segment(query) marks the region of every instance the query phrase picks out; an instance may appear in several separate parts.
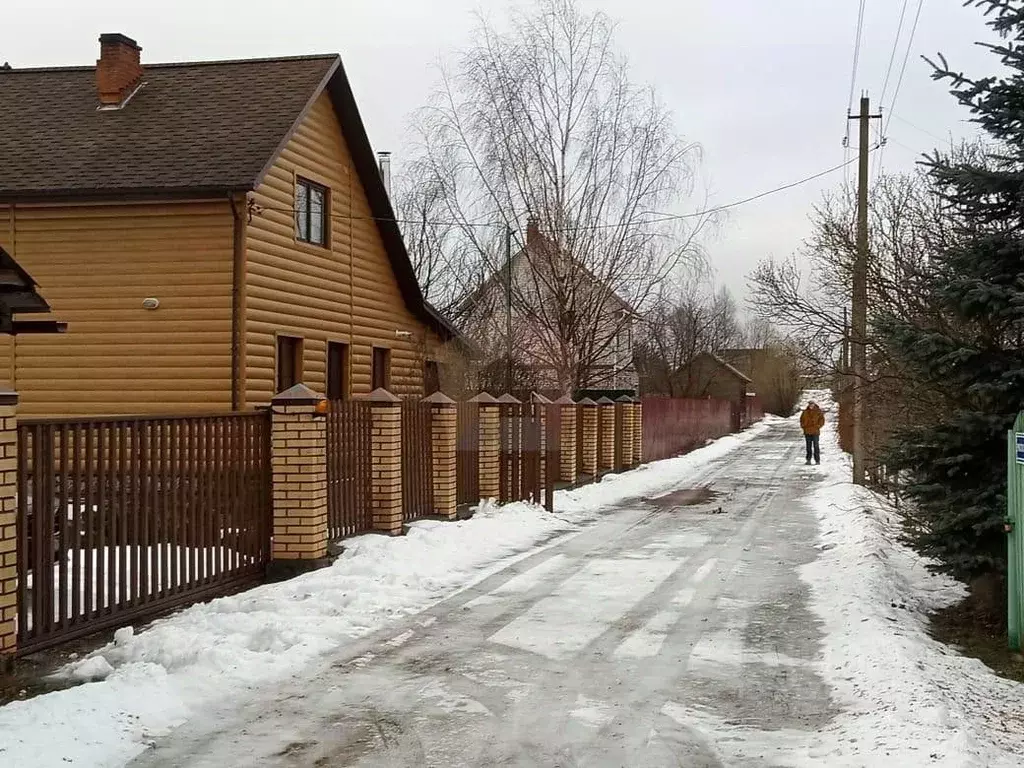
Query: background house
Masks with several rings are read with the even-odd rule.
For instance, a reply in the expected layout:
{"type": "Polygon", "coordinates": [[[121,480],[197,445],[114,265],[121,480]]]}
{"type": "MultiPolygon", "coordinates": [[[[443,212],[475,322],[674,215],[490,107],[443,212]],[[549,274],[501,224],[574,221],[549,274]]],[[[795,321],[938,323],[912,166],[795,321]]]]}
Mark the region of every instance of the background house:
{"type": "Polygon", "coordinates": [[[559,252],[554,241],[542,234],[535,220],[528,224],[525,245],[494,273],[463,304],[458,323],[479,348],[484,361],[491,364],[485,371],[484,386],[493,389],[534,389],[552,394],[580,392],[613,391],[636,393],[638,382],[633,356],[633,329],[636,313],[618,294],[571,257],[559,252]],[[505,386],[509,350],[512,358],[512,387],[505,386]]]}
{"type": "Polygon", "coordinates": [[[241,409],[267,403],[274,393],[299,380],[336,398],[385,385],[400,394],[422,394],[425,380],[434,379],[455,330],[424,301],[399,233],[388,195],[338,55],[240,61],[141,65],[139,45],[123,34],[103,35],[96,66],[0,70],[0,244],[39,281],[57,317],[70,323],[67,335],[0,339],[0,377],[21,393],[23,414],[83,414],[241,409]]]}

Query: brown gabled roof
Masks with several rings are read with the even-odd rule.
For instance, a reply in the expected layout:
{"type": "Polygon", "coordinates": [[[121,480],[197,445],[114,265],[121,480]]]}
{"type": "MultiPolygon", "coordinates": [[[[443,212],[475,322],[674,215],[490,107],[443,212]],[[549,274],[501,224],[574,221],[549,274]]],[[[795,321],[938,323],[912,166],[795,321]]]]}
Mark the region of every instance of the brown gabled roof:
{"type": "Polygon", "coordinates": [[[303,57],[171,64],[145,64],[142,86],[121,110],[98,110],[95,68],[0,69],[0,200],[131,199],[158,196],[199,196],[255,190],[321,91],[328,90],[407,307],[427,325],[450,339],[459,335],[452,324],[424,301],[340,57],[332,54],[303,57]]]}
{"type": "Polygon", "coordinates": [[[251,189],[340,59],[335,55],[315,57],[202,63],[145,65],[143,86],[122,110],[98,110],[95,67],[0,70],[0,197],[105,196],[233,191],[251,189]]]}

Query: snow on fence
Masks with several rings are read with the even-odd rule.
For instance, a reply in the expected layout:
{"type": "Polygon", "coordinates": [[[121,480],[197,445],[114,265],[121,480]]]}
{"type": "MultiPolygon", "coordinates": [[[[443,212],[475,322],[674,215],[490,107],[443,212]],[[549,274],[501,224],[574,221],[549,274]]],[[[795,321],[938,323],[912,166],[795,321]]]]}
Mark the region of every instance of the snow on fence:
{"type": "Polygon", "coordinates": [[[708,440],[723,436],[732,432],[733,418],[733,406],[728,400],[708,399],[646,398],[642,401],[642,454],[644,462],[668,458],[684,453],[702,445],[708,440]]]}
{"type": "Polygon", "coordinates": [[[260,580],[269,552],[271,501],[270,478],[270,425],[268,413],[235,413],[205,416],[26,419],[18,424],[18,646],[22,652],[44,648],[111,626],[154,615],[212,594],[221,593],[260,580]]]}

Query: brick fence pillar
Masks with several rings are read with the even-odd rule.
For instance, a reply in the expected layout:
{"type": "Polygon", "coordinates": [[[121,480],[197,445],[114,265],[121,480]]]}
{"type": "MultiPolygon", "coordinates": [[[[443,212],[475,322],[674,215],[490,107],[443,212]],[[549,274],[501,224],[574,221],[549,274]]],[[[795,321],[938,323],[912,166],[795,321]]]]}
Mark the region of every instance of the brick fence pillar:
{"type": "Polygon", "coordinates": [[[456,458],[457,430],[457,411],[455,402],[441,392],[437,392],[425,398],[423,402],[430,404],[431,414],[432,467],[433,479],[433,499],[434,513],[450,520],[455,520],[457,516],[457,481],[456,458]]]}
{"type": "Polygon", "coordinates": [[[0,391],[0,674],[11,666],[17,646],[18,583],[17,576],[17,494],[17,411],[18,395],[10,391],[0,391]]]}
{"type": "Polygon", "coordinates": [[[578,418],[582,419],[582,446],[577,446],[581,453],[581,470],[583,475],[596,479],[598,472],[598,446],[597,442],[598,424],[598,407],[596,402],[589,398],[584,398],[579,401],[578,418]]]}
{"type": "Polygon", "coordinates": [[[633,417],[633,399],[625,395],[616,400],[622,410],[622,434],[616,438],[621,441],[622,461],[623,468],[629,468],[633,466],[633,448],[634,440],[633,417]]]}
{"type": "Polygon", "coordinates": [[[498,499],[500,492],[500,428],[499,405],[496,399],[487,393],[481,393],[469,401],[478,405],[479,414],[478,479],[480,497],[484,500],[498,499]]]}
{"type": "Polygon", "coordinates": [[[633,420],[634,442],[633,459],[635,465],[640,465],[642,461],[643,432],[642,403],[640,399],[635,398],[633,408],[633,420]]]}
{"type": "Polygon", "coordinates": [[[609,397],[602,397],[597,402],[601,436],[599,448],[599,472],[614,471],[615,457],[615,413],[616,407],[614,402],[609,397]]]}
{"type": "Polygon", "coordinates": [[[272,560],[277,562],[271,570],[286,574],[326,565],[328,532],[327,510],[326,433],[326,399],[302,384],[298,384],[276,395],[271,402],[272,435],[273,529],[272,560]]]}
{"type": "Polygon", "coordinates": [[[560,446],[561,456],[559,481],[574,485],[577,479],[576,430],[577,406],[570,396],[566,395],[554,402],[561,408],[561,423],[560,446]]]}
{"type": "Polygon", "coordinates": [[[403,531],[404,515],[402,489],[402,420],[401,399],[384,389],[379,388],[363,398],[370,403],[371,419],[371,508],[374,530],[389,535],[401,535],[403,531]]]}

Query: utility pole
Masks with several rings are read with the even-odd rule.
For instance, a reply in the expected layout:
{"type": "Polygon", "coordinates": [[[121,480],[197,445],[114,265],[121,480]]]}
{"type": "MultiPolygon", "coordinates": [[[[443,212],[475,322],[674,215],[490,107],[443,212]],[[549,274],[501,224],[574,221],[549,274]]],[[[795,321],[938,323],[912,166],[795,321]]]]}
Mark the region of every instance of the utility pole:
{"type": "Polygon", "coordinates": [[[507,271],[506,298],[506,381],[505,392],[510,395],[512,390],[513,373],[512,356],[513,352],[512,333],[512,295],[513,281],[512,258],[512,240],[514,232],[511,225],[506,225],[506,257],[507,271]]]}
{"type": "Polygon", "coordinates": [[[865,465],[864,420],[865,414],[863,385],[866,380],[867,304],[868,245],[868,207],[870,119],[880,119],[881,115],[871,115],[869,98],[862,94],[859,115],[852,115],[847,119],[859,121],[859,164],[856,242],[857,250],[852,276],[851,327],[850,343],[853,385],[853,428],[852,432],[853,482],[862,486],[865,481],[865,465]]]}

